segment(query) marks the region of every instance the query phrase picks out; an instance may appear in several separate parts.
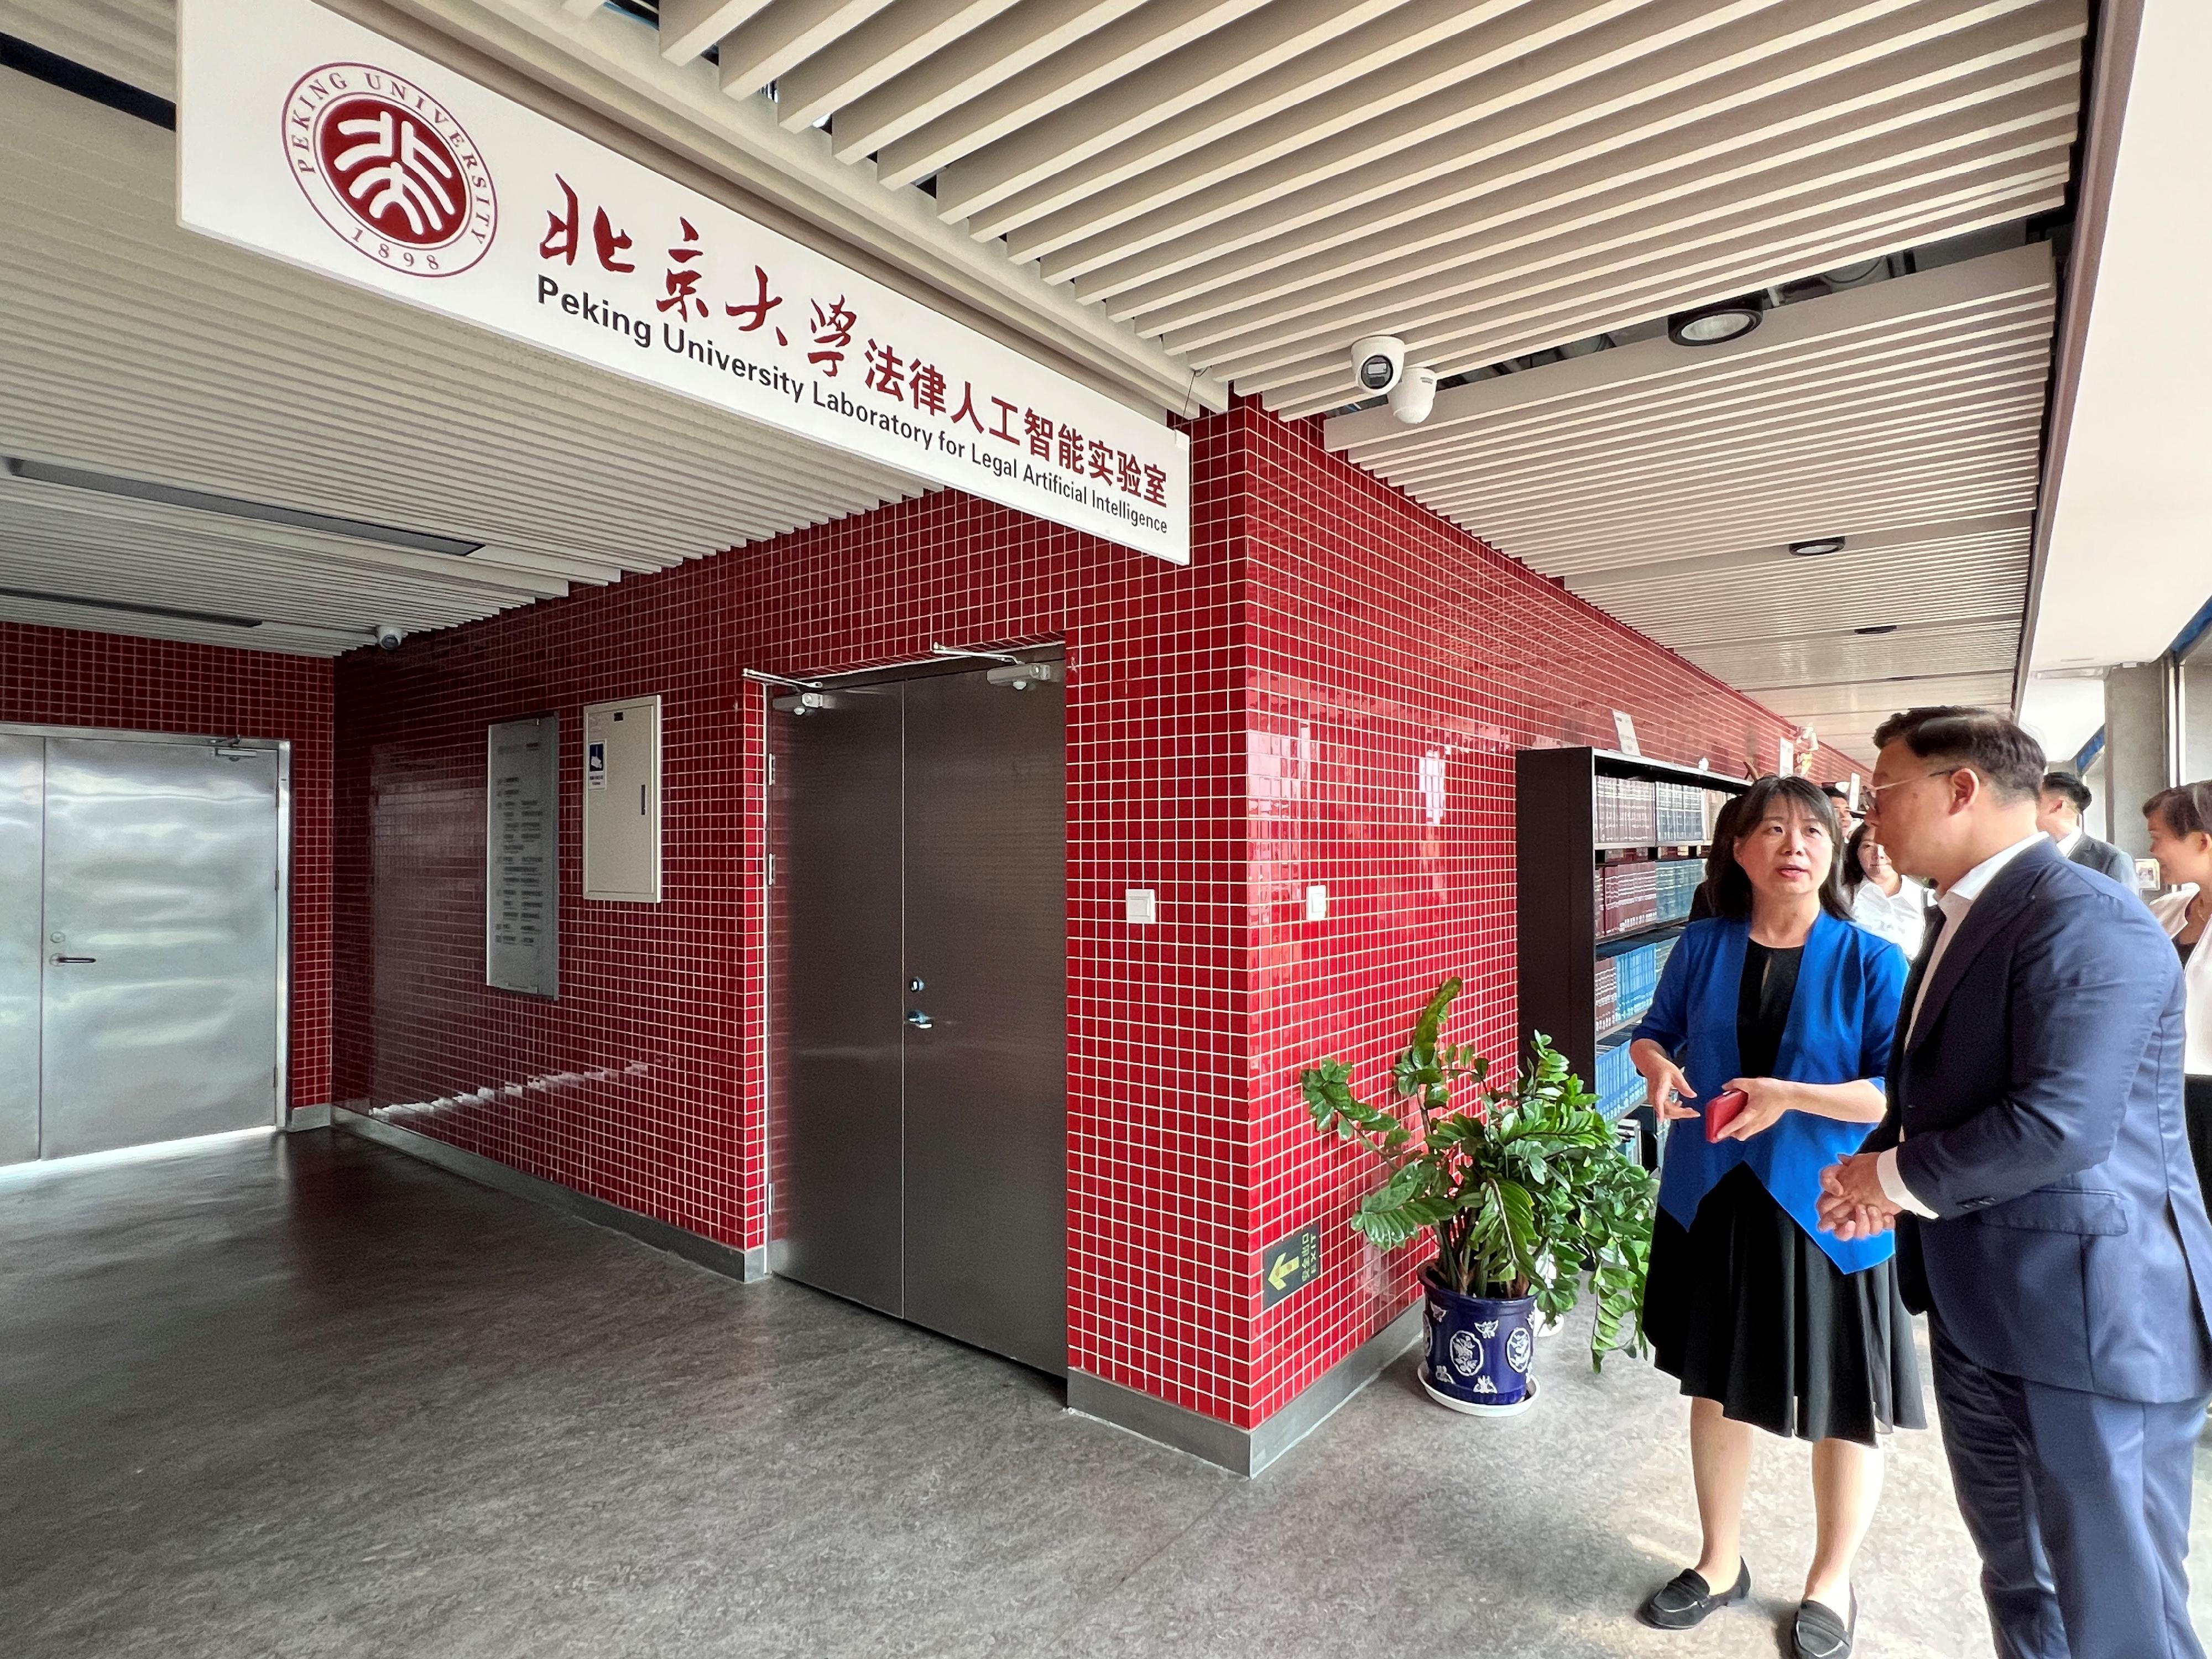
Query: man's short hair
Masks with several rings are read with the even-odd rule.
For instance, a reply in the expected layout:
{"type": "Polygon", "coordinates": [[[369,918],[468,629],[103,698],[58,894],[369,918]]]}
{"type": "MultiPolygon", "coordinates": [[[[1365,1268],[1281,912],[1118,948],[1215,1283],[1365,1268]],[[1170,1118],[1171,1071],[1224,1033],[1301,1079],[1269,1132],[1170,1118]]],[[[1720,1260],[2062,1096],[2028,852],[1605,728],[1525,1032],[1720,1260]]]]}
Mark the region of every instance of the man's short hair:
{"type": "Polygon", "coordinates": [[[1847,804],[1849,800],[1848,792],[1841,786],[1833,782],[1827,782],[1821,785],[1821,793],[1832,800],[1847,804]]]}
{"type": "Polygon", "coordinates": [[[2070,803],[2078,814],[2087,813],[2094,799],[2091,790],[2077,775],[2068,772],[2054,770],[2045,774],[2041,787],[2043,793],[2060,794],[2070,803]]]}
{"type": "Polygon", "coordinates": [[[2015,802],[2038,798],[2043,786],[2046,763],[2041,745],[2012,719],[1991,710],[1965,706],[1935,706],[1911,708],[1890,716],[1873,734],[1877,749],[1900,739],[1917,758],[1978,772],[2000,799],[2015,802]]]}

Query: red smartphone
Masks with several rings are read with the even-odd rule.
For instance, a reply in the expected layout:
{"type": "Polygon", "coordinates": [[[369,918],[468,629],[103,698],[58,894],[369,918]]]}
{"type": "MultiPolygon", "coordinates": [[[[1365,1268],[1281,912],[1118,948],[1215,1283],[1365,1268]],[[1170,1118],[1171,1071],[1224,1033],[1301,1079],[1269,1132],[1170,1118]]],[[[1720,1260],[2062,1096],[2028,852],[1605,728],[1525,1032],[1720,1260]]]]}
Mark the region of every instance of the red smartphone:
{"type": "Polygon", "coordinates": [[[1715,1096],[1708,1104],[1705,1113],[1705,1138],[1709,1143],[1717,1143],[1722,1137],[1723,1131],[1739,1115],[1747,1103],[1747,1095],[1742,1090],[1726,1090],[1715,1096]]]}

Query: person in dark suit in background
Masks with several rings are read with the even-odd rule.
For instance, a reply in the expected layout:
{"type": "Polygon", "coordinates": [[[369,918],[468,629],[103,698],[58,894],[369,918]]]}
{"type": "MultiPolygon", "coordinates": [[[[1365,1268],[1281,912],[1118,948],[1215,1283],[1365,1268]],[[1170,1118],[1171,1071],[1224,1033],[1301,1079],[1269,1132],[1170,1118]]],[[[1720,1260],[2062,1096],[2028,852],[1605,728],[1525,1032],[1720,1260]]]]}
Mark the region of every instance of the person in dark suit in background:
{"type": "Polygon", "coordinates": [[[2081,819],[2094,798],[2078,775],[2053,769],[2043,776],[2035,823],[2051,839],[2061,856],[2106,875],[2132,891],[2137,889],[2133,860],[2122,848],[2087,834],[2081,819]]]}
{"type": "Polygon", "coordinates": [[[2035,824],[2044,763],[2036,742],[2005,716],[1977,708],[1907,710],[1880,727],[1870,821],[1899,869],[1936,881],[1938,908],[1904,993],[1884,1118],[1860,1151],[1824,1172],[1820,1224],[1844,1240],[1896,1226],[1900,1285],[1909,1307],[1929,1314],[1939,1414],[1961,1512],[1984,1563],[1983,1583],[1998,1652],[2008,1659],[2203,1659],[2188,1614],[2185,1571],[2194,1451],[2212,1389],[2212,1230],[2190,1160],[2184,1110],[2185,1003],[2177,955],[2148,908],[2105,878],[2062,858],[2035,824]]]}
{"type": "Polygon", "coordinates": [[[1822,793],[1826,796],[1837,817],[1840,832],[1847,840],[1860,825],[1860,817],[1851,808],[1849,793],[1843,786],[1831,782],[1821,786],[1822,793]]]}

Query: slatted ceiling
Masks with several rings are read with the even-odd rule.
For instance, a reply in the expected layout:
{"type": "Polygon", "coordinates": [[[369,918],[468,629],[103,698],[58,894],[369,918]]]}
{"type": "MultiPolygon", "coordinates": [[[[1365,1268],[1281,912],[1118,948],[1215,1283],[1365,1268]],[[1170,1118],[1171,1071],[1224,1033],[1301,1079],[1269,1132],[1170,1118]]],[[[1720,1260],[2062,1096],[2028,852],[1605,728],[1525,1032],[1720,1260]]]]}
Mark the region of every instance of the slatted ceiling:
{"type": "Polygon", "coordinates": [[[161,98],[173,100],[176,95],[174,58],[174,0],[69,0],[65,5],[52,0],[0,0],[0,31],[161,98]]]}
{"type": "Polygon", "coordinates": [[[958,173],[957,163],[1103,89],[1112,88],[1169,55],[1194,49],[1207,36],[1268,3],[1268,0],[1150,0],[1147,3],[1084,34],[1024,72],[987,89],[882,148],[877,156],[878,179],[890,185],[905,185],[939,173],[940,216],[955,221],[966,216],[943,206],[942,191],[958,173]]]}
{"type": "MultiPolygon", "coordinates": [[[[447,558],[54,488],[0,490],[0,584],[298,623],[290,632],[165,625],[162,636],[331,653],[358,646],[376,623],[436,627],[854,512],[916,492],[901,475],[180,229],[173,222],[172,136],[44,84],[0,71],[0,452],[228,495],[484,542],[477,554],[447,558]]],[[[80,612],[64,624],[145,632],[126,614],[80,612]]],[[[0,598],[0,617],[43,620],[54,607],[0,598]]]]}
{"type": "Polygon", "coordinates": [[[882,10],[889,0],[777,0],[720,39],[716,60],[724,92],[740,97],[757,92],[882,10]]]}
{"type": "Polygon", "coordinates": [[[501,607],[564,592],[565,584],[487,568],[472,581],[456,581],[426,554],[410,564],[357,557],[362,544],[345,538],[222,519],[199,513],[11,480],[0,495],[6,561],[0,586],[260,618],[276,617],[303,627],[322,626],[344,634],[347,647],[362,642],[356,619],[364,611],[416,628],[446,626],[479,616],[487,601],[501,607]],[[98,538],[104,556],[95,568],[81,562],[87,538],[98,538]]]}
{"type": "Polygon", "coordinates": [[[1328,329],[1351,306],[1462,264],[1472,285],[1492,260],[1522,266],[1527,251],[1556,234],[1613,222],[1626,210],[1655,221],[1673,204],[1677,224],[1740,222],[1784,198],[1817,190],[1826,201],[1840,204],[1871,187],[1886,194],[1916,168],[1926,180],[1968,175],[2070,143],[2075,122],[2063,99],[2046,92],[2024,94],[1914,127],[1912,131],[1838,144],[1807,156],[1813,144],[1831,143],[1834,129],[1788,137],[1744,155],[1736,176],[1770,170],[1764,162],[1791,163],[1785,172],[1770,173],[1765,198],[1744,206],[1713,209],[1708,180],[1680,169],[1664,180],[1641,179],[1583,197],[1563,194],[1547,179],[1532,179],[1448,212],[1428,214],[1382,246],[1372,237],[1358,248],[1340,250],[1336,275],[1319,283],[1279,270],[1185,299],[1151,313],[1172,339],[1194,349],[1279,333],[1288,326],[1328,329]],[[1475,251],[1487,258],[1468,264],[1475,251]]]}
{"type": "MultiPolygon", "coordinates": [[[[935,189],[942,216],[969,219],[971,232],[980,236],[994,235],[1035,214],[992,216],[985,211],[1176,117],[1206,106],[1304,55],[1360,33],[1398,10],[1403,0],[1273,0],[1086,95],[1050,112],[1016,133],[969,153],[939,174],[935,189]]],[[[1130,22],[1151,17],[1150,8],[1130,22]]]]}
{"type": "MultiPolygon", "coordinates": [[[[1192,275],[1130,302],[1129,312],[1334,249],[1371,250],[1374,238],[1422,223],[1452,206],[1536,181],[1555,180],[1559,201],[1698,161],[1718,165],[1769,137],[1831,122],[1869,137],[1893,122],[1938,118],[1954,105],[1997,97],[2063,52],[2034,52],[2027,70],[1998,60],[1974,69],[1977,43],[1970,31],[1917,47],[1897,48],[1858,68],[1831,61],[1826,43],[1665,90],[1656,97],[1632,64],[1523,108],[1455,107],[1466,92],[1440,102],[1445,130],[1409,146],[1392,144],[1364,122],[1360,86],[1323,112],[1325,131],[1346,134],[1326,155],[1316,156],[1301,125],[1311,111],[1294,104],[1291,117],[1232,144],[1150,170],[1132,186],[1010,233],[1009,248],[1018,255],[1042,253],[1048,276],[1073,281],[1083,298],[1109,298],[1180,272],[1192,275]],[[1609,125],[1575,118],[1588,94],[1622,105],[1609,125]],[[1302,196],[1306,167],[1327,167],[1325,195],[1302,196]],[[1824,100],[1802,97],[1799,82],[1810,71],[1826,75],[1824,100]],[[1114,228],[1143,213],[1146,222],[1127,231],[1114,228]]],[[[1445,88],[1504,59],[1492,52],[1470,60],[1465,77],[1438,73],[1432,52],[1419,61],[1445,88]]],[[[1468,91],[1492,91],[1486,80],[1468,91]]]]}
{"type": "MultiPolygon", "coordinates": [[[[832,154],[841,161],[859,163],[1005,82],[1050,59],[1064,48],[1138,8],[1144,0],[1023,0],[1018,3],[846,105],[833,106],[832,154]]],[[[921,0],[899,0],[897,10],[905,11],[921,0]]],[[[804,79],[811,65],[801,65],[793,74],[804,79]]]]}
{"type": "Polygon", "coordinates": [[[777,121],[788,131],[807,128],[842,107],[846,107],[1012,7],[1017,0],[921,0],[918,4],[890,6],[777,79],[777,121]]]}
{"type": "Polygon", "coordinates": [[[1075,242],[1234,171],[1214,143],[1279,117],[1277,142],[1286,149],[1315,141],[1322,116],[1316,101],[1336,88],[1400,60],[1434,50],[1527,0],[1410,0],[1365,18],[1358,30],[1334,37],[1326,52],[1310,53],[1237,79],[1225,91],[1132,132],[969,216],[969,229],[979,235],[1006,234],[1009,255],[1018,261],[1046,257],[1048,275],[1066,281],[1090,268],[1074,258],[1054,264],[1052,257],[1075,242]],[[1175,162],[1203,151],[1201,179],[1179,183],[1175,162]]]}
{"type": "MultiPolygon", "coordinates": [[[[658,7],[658,28],[662,54],[672,63],[688,63],[714,46],[721,38],[745,24],[770,3],[770,0],[665,0],[658,7]]],[[[597,9],[598,0],[587,5],[581,0],[573,0],[568,9],[581,15],[597,9]]]]}
{"type": "Polygon", "coordinates": [[[2008,674],[2019,648],[2056,301],[2050,250],[2033,243],[1781,307],[1735,342],[1691,349],[1659,337],[1441,390],[1430,421],[1410,428],[1377,410],[1329,421],[1328,444],[1726,681],[1788,713],[1802,699],[1842,709],[1863,695],[1870,718],[1810,721],[1830,741],[1859,741],[1893,708],[1928,698],[1926,678],[1989,680],[2008,674]],[[1791,556],[1787,544],[1832,534],[1847,538],[1843,552],[1810,559],[1791,556]]]}
{"type": "Polygon", "coordinates": [[[1825,740],[1833,732],[1869,733],[1893,713],[1916,704],[2003,704],[2010,693],[2008,675],[1937,676],[1834,688],[1815,688],[1767,693],[1762,700],[1786,719],[1814,725],[1825,740]]]}
{"type": "Polygon", "coordinates": [[[1915,548],[1878,556],[1835,556],[1819,561],[1792,559],[1688,580],[1680,578],[1647,584],[1623,583],[1577,591],[1609,613],[1645,632],[1662,633],[1678,647],[1792,637],[1866,627],[1946,625],[2015,613],[2028,571],[2028,545],[2024,537],[2015,543],[1994,540],[1936,556],[1915,548]]]}
{"type": "MultiPolygon", "coordinates": [[[[1577,257],[1520,288],[1503,271],[1479,295],[1421,302],[1419,323],[1397,325],[1413,361],[1446,376],[1533,351],[1561,337],[1596,331],[1607,312],[1635,317],[1723,300],[1758,286],[1756,272],[1782,270],[1796,275],[1845,265],[1925,240],[1943,240],[2055,210],[2063,204],[2065,168],[2062,161],[2025,190],[1969,188],[1929,202],[1929,216],[1807,210],[1805,234],[1792,236],[1723,231],[1688,248],[1660,246],[1656,237],[1616,246],[1583,263],[1577,257]],[[1676,276],[1652,278],[1653,270],[1683,271],[1696,285],[1684,289],[1676,276]]],[[[1343,346],[1327,350],[1310,335],[1246,359],[1253,367],[1222,369],[1240,388],[1259,392],[1282,412],[1293,416],[1322,412],[1342,401],[1343,346]]]]}

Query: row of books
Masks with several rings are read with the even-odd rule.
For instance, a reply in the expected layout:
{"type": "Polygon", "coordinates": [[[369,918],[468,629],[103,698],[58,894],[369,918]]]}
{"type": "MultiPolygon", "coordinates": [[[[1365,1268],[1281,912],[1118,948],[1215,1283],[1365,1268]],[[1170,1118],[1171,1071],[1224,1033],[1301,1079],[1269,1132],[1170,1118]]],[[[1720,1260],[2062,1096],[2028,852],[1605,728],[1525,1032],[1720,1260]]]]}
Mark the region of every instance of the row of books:
{"type": "Polygon", "coordinates": [[[1595,898],[1600,938],[1608,938],[1687,917],[1697,889],[1704,878],[1704,863],[1698,859],[1662,860],[1633,860],[1604,865],[1595,872],[1595,898]]]}
{"type": "Polygon", "coordinates": [[[1590,1088],[1597,1098],[1599,1112],[1608,1120],[1616,1120],[1645,1103],[1646,1091],[1644,1080],[1629,1060],[1629,1043],[1625,1038],[1596,1052],[1595,1078],[1590,1088]]]}
{"type": "Polygon", "coordinates": [[[1637,1019],[1650,1007],[1657,983],[1679,936],[1670,934],[1658,940],[1598,957],[1595,964],[1595,1027],[1601,1032],[1637,1019]]]}
{"type": "Polygon", "coordinates": [[[1606,845],[1700,845],[1710,840],[1712,823],[1729,793],[1693,785],[1602,775],[1595,779],[1594,815],[1596,841],[1606,845]]]}

